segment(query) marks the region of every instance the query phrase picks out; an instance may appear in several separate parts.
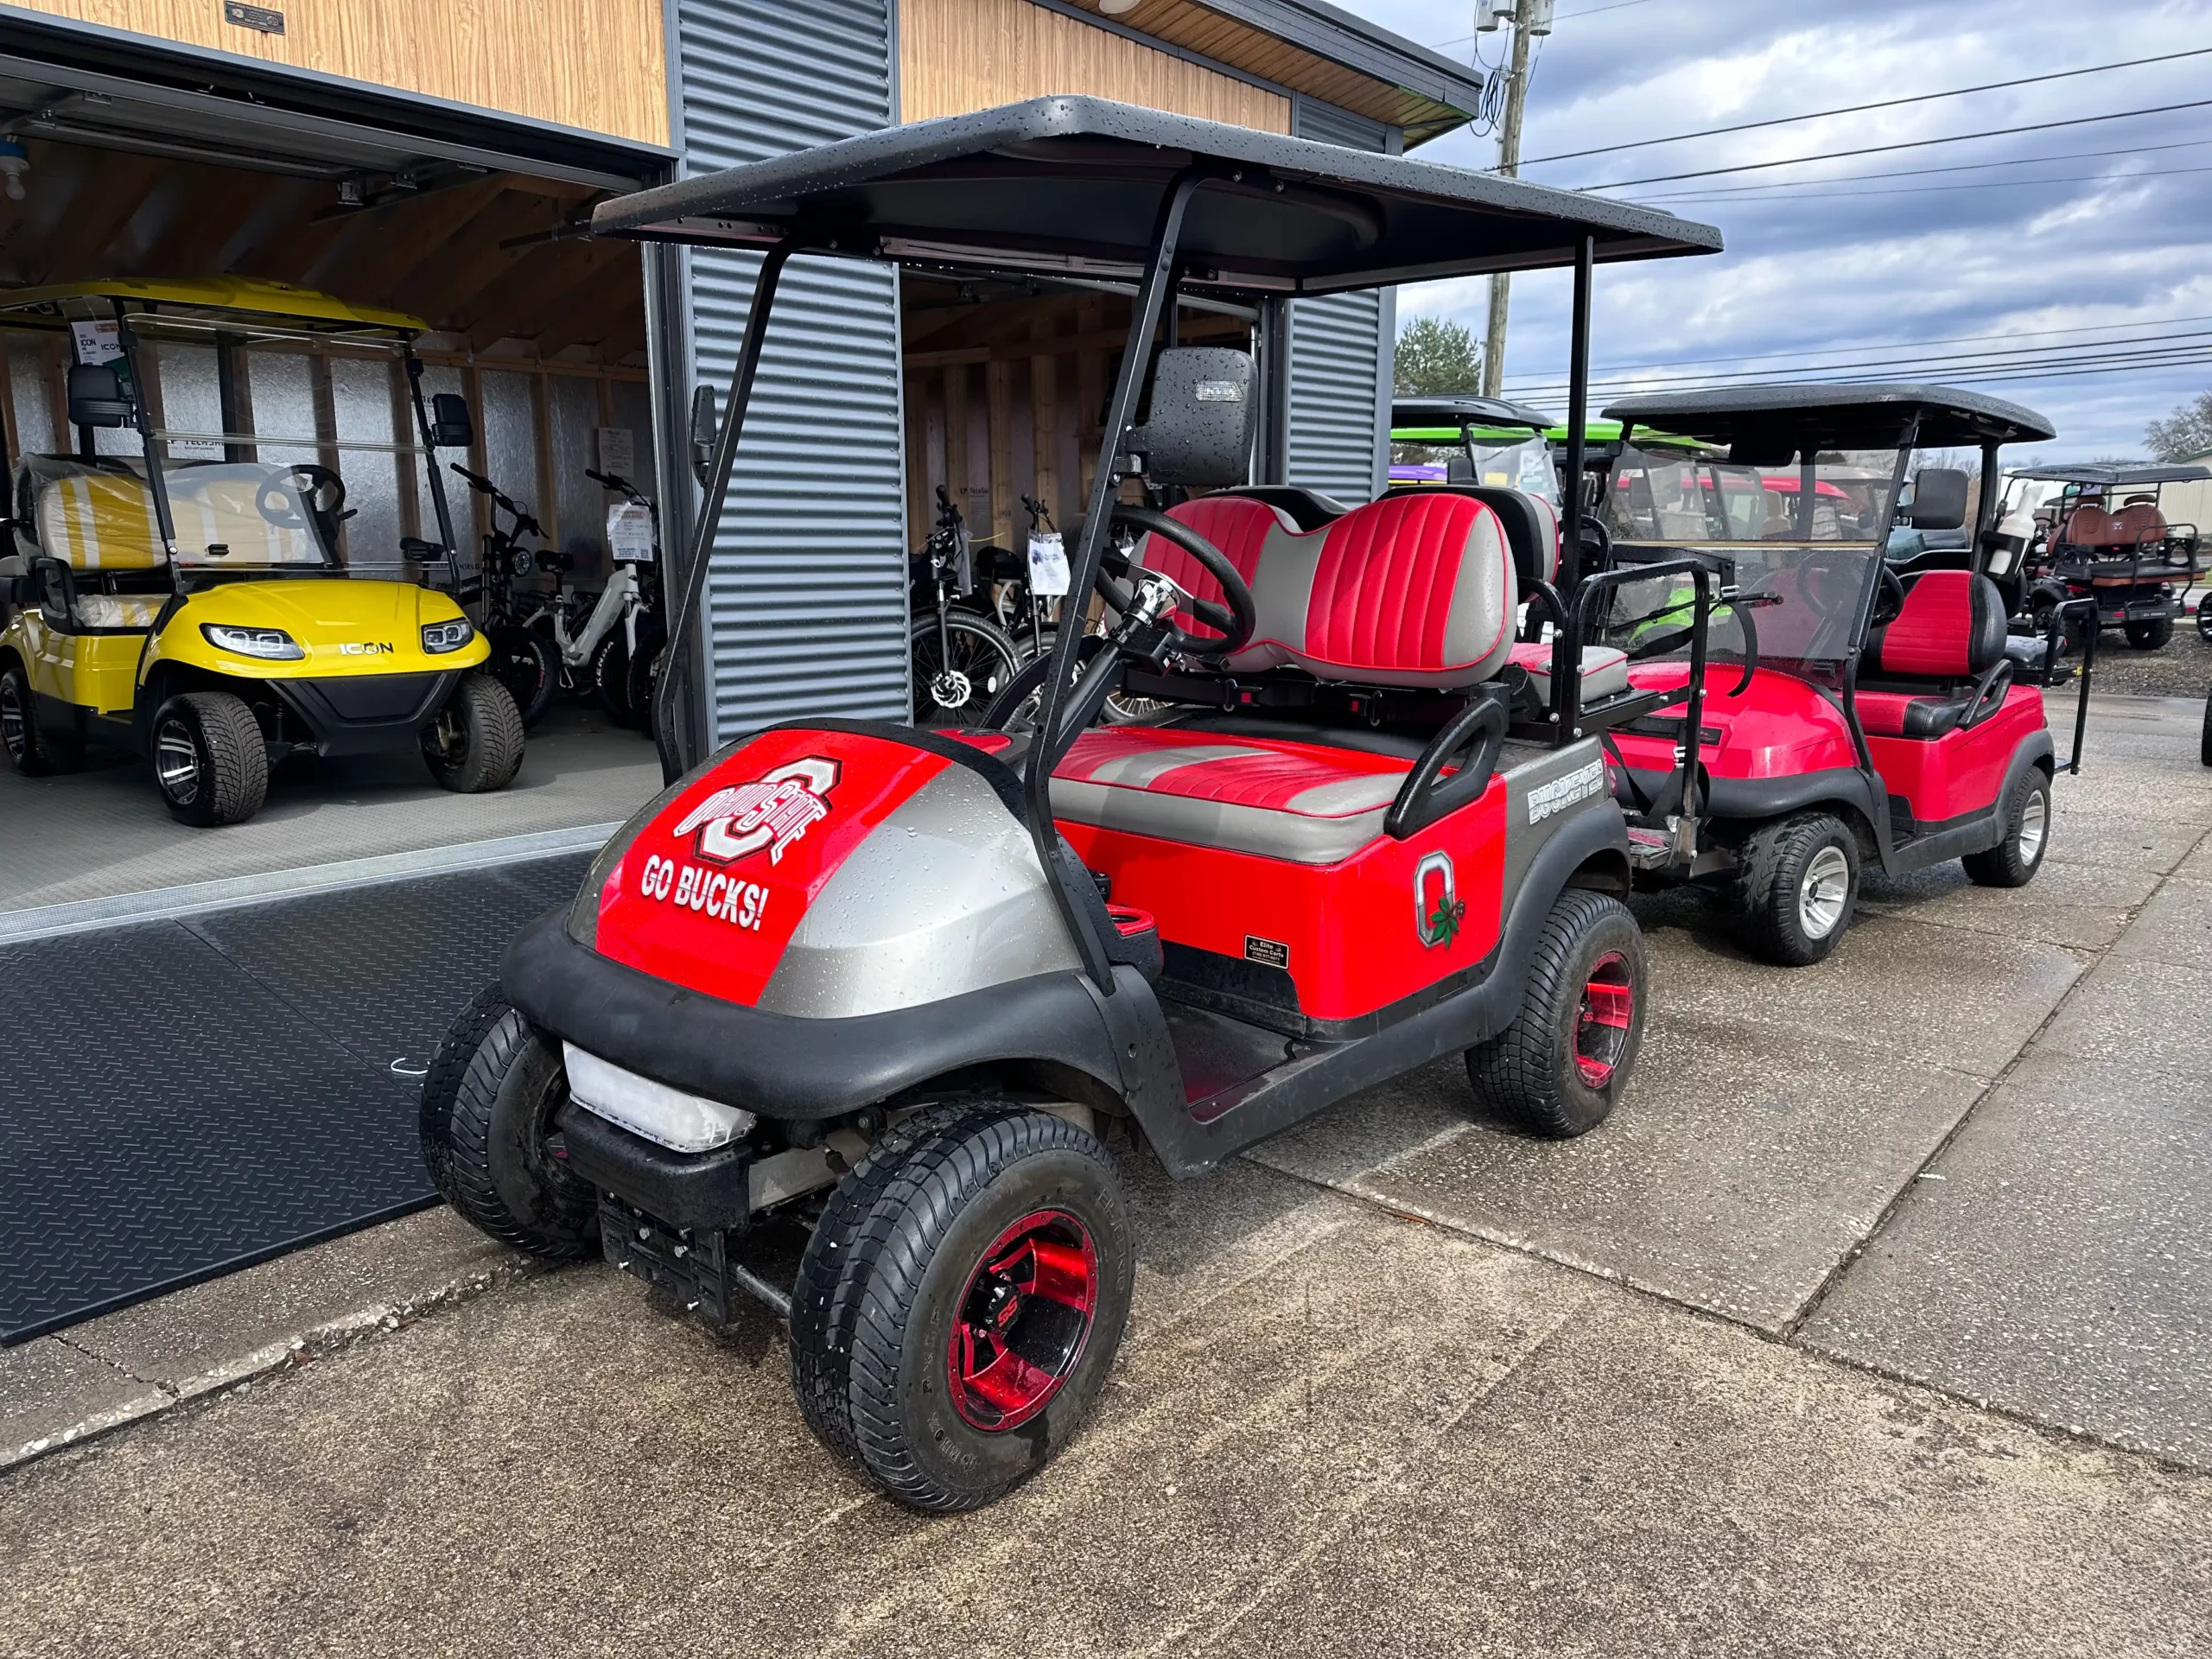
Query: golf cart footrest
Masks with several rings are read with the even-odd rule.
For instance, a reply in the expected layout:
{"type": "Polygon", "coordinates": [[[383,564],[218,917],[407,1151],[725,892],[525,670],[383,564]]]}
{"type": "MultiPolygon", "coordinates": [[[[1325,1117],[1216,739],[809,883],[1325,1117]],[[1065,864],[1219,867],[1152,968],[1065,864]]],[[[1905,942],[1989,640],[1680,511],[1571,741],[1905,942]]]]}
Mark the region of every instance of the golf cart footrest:
{"type": "Polygon", "coordinates": [[[741,1285],[732,1271],[727,1232],[719,1229],[678,1229],[612,1194],[601,1194],[601,1217],[602,1245],[607,1260],[621,1270],[672,1294],[690,1311],[714,1325],[728,1325],[741,1285]]]}

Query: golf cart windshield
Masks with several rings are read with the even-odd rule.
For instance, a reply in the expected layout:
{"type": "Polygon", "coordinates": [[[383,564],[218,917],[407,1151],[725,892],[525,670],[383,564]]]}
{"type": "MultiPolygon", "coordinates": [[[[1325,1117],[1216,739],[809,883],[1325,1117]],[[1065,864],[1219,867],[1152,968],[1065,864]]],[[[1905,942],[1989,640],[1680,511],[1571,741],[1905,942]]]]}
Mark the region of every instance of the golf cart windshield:
{"type": "Polygon", "coordinates": [[[194,282],[137,279],[0,292],[0,327],[65,335],[74,452],[22,456],[12,483],[20,539],[81,569],[166,569],[184,586],[252,574],[420,581],[425,565],[450,564],[448,512],[431,453],[412,342],[423,322],[280,284],[218,277],[194,282]],[[79,377],[93,379],[80,406],[79,377]]]}
{"type": "MultiPolygon", "coordinates": [[[[1895,487],[1895,452],[1824,452],[1813,462],[1768,467],[1729,461],[1719,449],[1629,444],[1615,464],[1606,495],[1605,518],[1621,563],[1631,565],[1694,551],[1714,570],[1724,595],[1713,615],[1708,653],[1717,661],[1743,661],[1755,639],[1758,662],[1825,683],[1838,683],[1874,582],[1895,487]]],[[[1626,583],[1615,594],[1605,625],[1605,641],[1645,658],[1687,654],[1692,594],[1678,578],[1626,583]]]]}
{"type": "Polygon", "coordinates": [[[1549,445],[1541,434],[1508,429],[1470,429],[1465,434],[1447,429],[1401,429],[1392,434],[1390,478],[1394,483],[1464,482],[1517,489],[1542,497],[1555,507],[1560,504],[1558,475],[1549,445]]]}
{"type": "Polygon", "coordinates": [[[1894,452],[1823,452],[1812,463],[1761,467],[1727,461],[1721,452],[1670,448],[1647,448],[1631,442],[1617,461],[1606,499],[1608,527],[1618,543],[1698,546],[1752,542],[1798,543],[1878,543],[1886,530],[1895,486],[1896,457],[1894,452]]]}

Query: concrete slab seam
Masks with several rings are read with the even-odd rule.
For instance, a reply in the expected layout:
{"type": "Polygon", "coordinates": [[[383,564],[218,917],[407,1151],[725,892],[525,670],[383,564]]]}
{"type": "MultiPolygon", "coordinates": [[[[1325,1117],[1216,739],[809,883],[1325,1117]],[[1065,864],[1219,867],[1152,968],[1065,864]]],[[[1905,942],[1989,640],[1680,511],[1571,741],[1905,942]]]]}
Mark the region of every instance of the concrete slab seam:
{"type": "Polygon", "coordinates": [[[224,1361],[207,1370],[175,1381],[152,1381],[149,1392],[32,1440],[0,1448],[0,1474],[192,1402],[244,1391],[256,1380],[302,1368],[361,1340],[404,1329],[429,1314],[474,1300],[506,1284],[542,1276],[547,1268],[528,1262],[505,1262],[461,1274],[418,1297],[366,1306],[224,1361]]]}

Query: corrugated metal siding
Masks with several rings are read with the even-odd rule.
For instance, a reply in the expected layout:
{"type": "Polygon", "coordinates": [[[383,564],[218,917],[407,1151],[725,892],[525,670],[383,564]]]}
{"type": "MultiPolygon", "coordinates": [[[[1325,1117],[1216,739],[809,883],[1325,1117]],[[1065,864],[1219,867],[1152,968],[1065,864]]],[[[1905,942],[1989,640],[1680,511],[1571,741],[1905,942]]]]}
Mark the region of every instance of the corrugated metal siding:
{"type": "MultiPolygon", "coordinates": [[[[1388,392],[1384,361],[1395,334],[1395,296],[1387,290],[1296,301],[1291,307],[1287,480],[1355,502],[1372,499],[1384,488],[1387,462],[1383,435],[1388,392]]],[[[1297,136],[1377,152],[1391,148],[1389,129],[1364,117],[1300,97],[1296,103],[1294,124],[1297,136]]]]}
{"type": "MultiPolygon", "coordinates": [[[[903,719],[908,715],[903,460],[896,279],[891,270],[854,262],[798,258],[785,272],[715,546],[706,594],[715,727],[721,740],[781,719],[821,715],[903,719]]],[[[684,170],[702,173],[872,130],[893,120],[893,25],[887,0],[677,0],[684,170]]],[[[758,257],[696,250],[690,259],[690,309],[695,376],[723,393],[741,340],[758,257]]]]}

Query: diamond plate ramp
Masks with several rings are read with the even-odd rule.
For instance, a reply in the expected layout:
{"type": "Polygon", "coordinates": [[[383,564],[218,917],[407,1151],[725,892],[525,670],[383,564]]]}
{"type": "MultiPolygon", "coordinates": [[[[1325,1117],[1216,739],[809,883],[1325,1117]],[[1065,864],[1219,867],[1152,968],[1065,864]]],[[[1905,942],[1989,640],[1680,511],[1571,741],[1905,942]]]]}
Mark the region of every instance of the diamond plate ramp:
{"type": "Polygon", "coordinates": [[[0,1341],[15,1343],[111,1308],[432,1203],[416,1146],[416,1079],[393,1072],[393,1058],[426,1056],[454,1010],[493,976],[508,938],[528,918],[572,893],[584,860],[566,858],[162,922],[67,936],[0,949],[0,988],[18,1014],[0,1057],[0,1341]]]}

